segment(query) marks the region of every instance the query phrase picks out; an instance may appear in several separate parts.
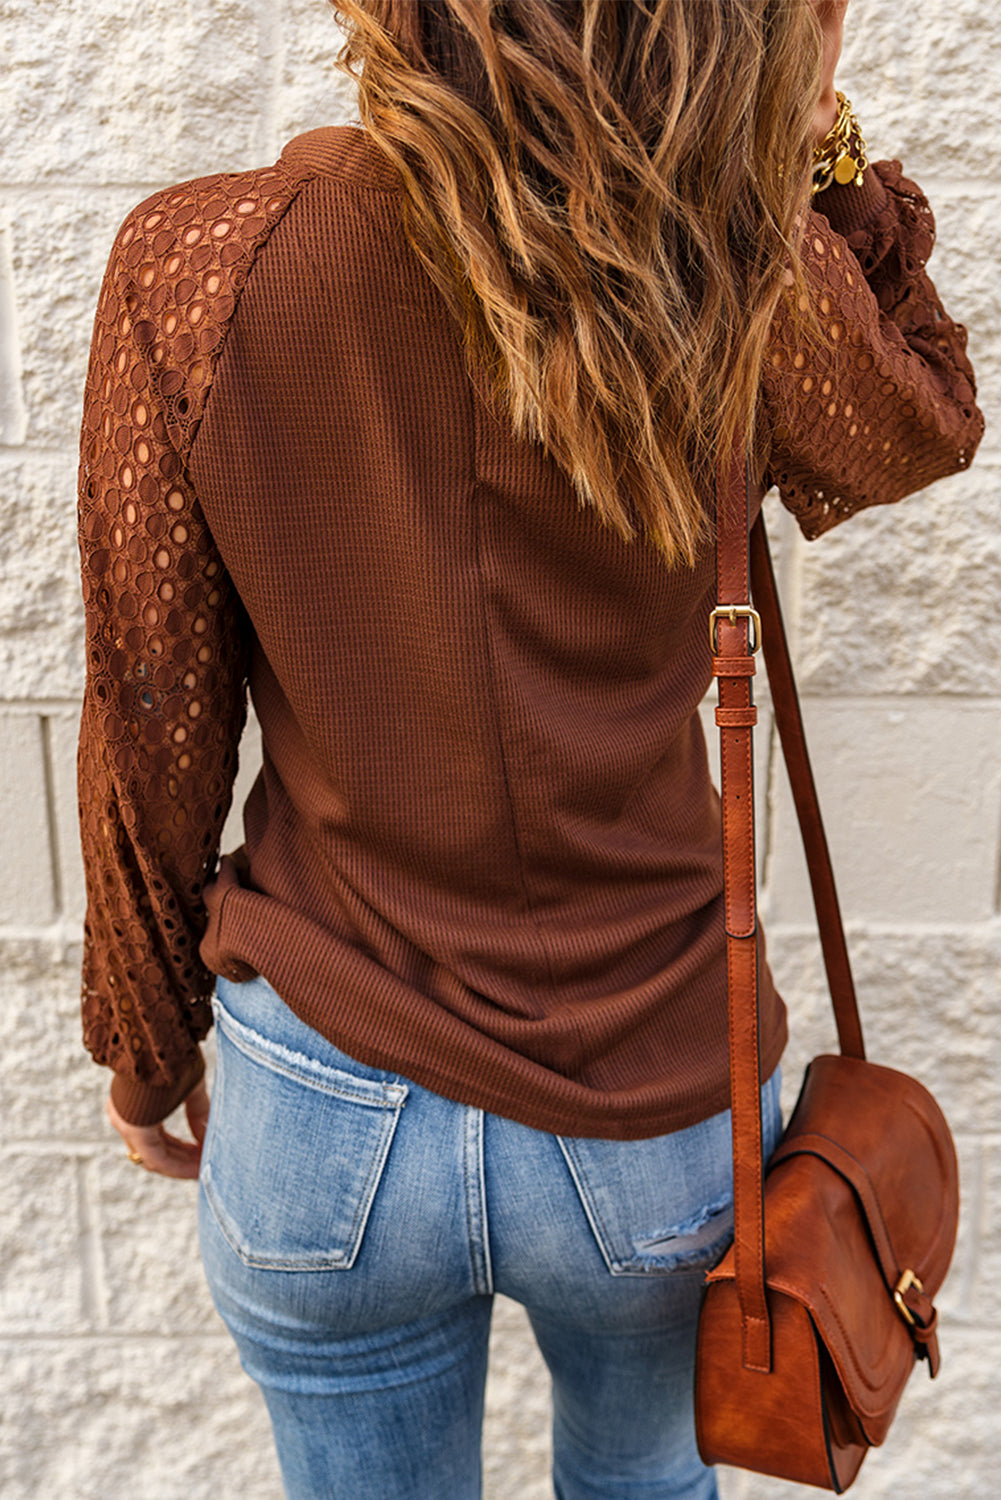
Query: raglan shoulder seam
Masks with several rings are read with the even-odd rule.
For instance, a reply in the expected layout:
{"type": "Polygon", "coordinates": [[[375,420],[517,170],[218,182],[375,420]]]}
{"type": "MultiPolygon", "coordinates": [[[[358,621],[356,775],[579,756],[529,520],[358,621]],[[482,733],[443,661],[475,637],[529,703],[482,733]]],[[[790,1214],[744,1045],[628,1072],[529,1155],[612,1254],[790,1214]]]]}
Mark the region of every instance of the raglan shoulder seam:
{"type": "Polygon", "coordinates": [[[202,419],[215,371],[237,306],[256,259],[304,187],[316,174],[312,170],[280,162],[268,167],[193,179],[153,193],[128,213],[116,237],[97,312],[98,329],[104,328],[108,359],[122,356],[122,346],[130,344],[138,357],[132,367],[131,381],[152,399],[175,451],[186,464],[202,419]]]}

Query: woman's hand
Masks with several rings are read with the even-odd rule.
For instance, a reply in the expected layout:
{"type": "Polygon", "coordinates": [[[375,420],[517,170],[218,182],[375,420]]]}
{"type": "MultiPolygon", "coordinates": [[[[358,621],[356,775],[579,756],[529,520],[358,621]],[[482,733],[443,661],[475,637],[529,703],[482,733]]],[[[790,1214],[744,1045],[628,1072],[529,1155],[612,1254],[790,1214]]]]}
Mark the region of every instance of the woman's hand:
{"type": "Polygon", "coordinates": [[[836,68],[841,54],[845,16],[849,0],[811,0],[823,35],[823,52],[821,72],[821,90],[814,120],[814,140],[817,145],[826,137],[836,121],[838,110],[834,81],[836,68]]]}
{"type": "Polygon", "coordinates": [[[109,1097],[105,1108],[109,1119],[124,1141],[132,1159],[150,1171],[173,1178],[197,1178],[209,1111],[209,1094],[205,1083],[202,1079],[185,1099],[184,1104],[188,1125],[195,1140],[183,1140],[168,1133],[162,1123],[150,1126],[137,1126],[124,1121],[109,1097]]]}

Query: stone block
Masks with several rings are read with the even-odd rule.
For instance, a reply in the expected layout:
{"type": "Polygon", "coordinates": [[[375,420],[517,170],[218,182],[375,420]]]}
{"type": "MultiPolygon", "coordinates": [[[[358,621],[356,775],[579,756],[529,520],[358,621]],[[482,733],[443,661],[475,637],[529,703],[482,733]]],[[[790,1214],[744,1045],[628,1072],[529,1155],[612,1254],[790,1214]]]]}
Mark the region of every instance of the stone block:
{"type": "Polygon", "coordinates": [[[78,1333],[86,1327],[83,1276],[80,1249],[79,1163],[56,1152],[0,1152],[0,1202],[4,1203],[0,1223],[0,1265],[4,1266],[0,1286],[0,1330],[4,1336],[19,1334],[26,1336],[78,1333]]]}
{"type": "Polygon", "coordinates": [[[77,178],[93,183],[164,182],[240,167],[260,156],[265,123],[261,103],[266,80],[259,51],[272,7],[245,0],[205,0],[197,6],[179,6],[168,0],[149,0],[140,7],[115,0],[59,10],[26,0],[6,0],[1,11],[7,48],[5,106],[0,127],[0,147],[6,182],[31,184],[77,178]]]}
{"type": "Polygon", "coordinates": [[[976,1275],[980,1259],[979,1246],[984,1214],[984,1154],[980,1140],[975,1136],[964,1134],[955,1138],[959,1169],[960,1199],[960,1220],[955,1251],[947,1277],[935,1300],[941,1318],[951,1327],[966,1325],[978,1326],[986,1322],[996,1321],[1001,1300],[984,1295],[984,1289],[976,1286],[976,1275]]]}
{"type": "MultiPolygon", "coordinates": [[[[947,713],[946,695],[1001,696],[1001,655],[983,649],[1001,591],[1001,543],[994,520],[1001,465],[986,461],[894,506],[861,513],[815,545],[801,544],[801,602],[795,636],[796,669],[802,692],[812,696],[938,695],[947,713]]],[[[868,724],[871,709],[858,705],[868,724]]]]}
{"type": "Polygon", "coordinates": [[[847,20],[845,46],[837,80],[856,105],[872,158],[900,157],[916,175],[944,169],[993,179],[1001,159],[1001,141],[996,126],[992,68],[985,64],[1001,44],[1001,20],[996,9],[977,0],[927,0],[919,6],[869,2],[852,8],[847,20]]]}
{"type": "Polygon", "coordinates": [[[59,457],[14,450],[15,454],[0,454],[0,528],[5,539],[0,564],[0,700],[74,698],[81,692],[84,660],[83,619],[76,538],[76,458],[70,451],[59,457]]]}
{"type": "MultiPolygon", "coordinates": [[[[127,1328],[133,1333],[160,1333],[176,1339],[185,1334],[203,1333],[216,1326],[223,1331],[212,1304],[202,1271],[197,1238],[197,1183],[169,1179],[139,1169],[128,1160],[116,1136],[116,1144],[97,1159],[98,1168],[102,1257],[110,1327],[127,1328]]],[[[169,1124],[170,1132],[186,1139],[190,1137],[181,1111],[169,1124]]]]}
{"type": "MultiPolygon", "coordinates": [[[[994,912],[1001,763],[997,751],[1001,727],[1001,702],[945,699],[817,699],[804,699],[804,718],[845,918],[887,923],[968,923],[988,919],[994,912]]],[[[812,913],[805,863],[783,767],[776,771],[769,877],[772,919],[787,922],[809,921],[812,913]]]]}
{"type": "Polygon", "coordinates": [[[811,1058],[819,1053],[836,1050],[836,1031],[824,977],[818,939],[815,932],[772,924],[766,917],[764,924],[767,960],[788,1012],[789,1041],[782,1059],[782,1105],[785,1118],[789,1116],[797,1098],[804,1070],[811,1058]]]}
{"type": "MultiPolygon", "coordinates": [[[[998,1119],[1001,1103],[1001,940],[993,923],[982,927],[903,930],[848,928],[848,942],[869,1056],[875,1061],[915,1075],[933,1092],[956,1135],[979,1138],[986,1122],[998,1119]]],[[[834,1027],[813,933],[774,925],[768,929],[768,957],[780,991],[789,1009],[791,1042],[783,1061],[784,1099],[793,1102],[804,1065],[815,1052],[835,1050],[834,1027]]]]}
{"type": "Polygon", "coordinates": [[[0,1345],[5,1381],[4,1422],[0,1427],[0,1488],[6,1500],[124,1500],[211,1500],[238,1495],[243,1500],[279,1500],[282,1492],[266,1411],[258,1391],[240,1369],[236,1350],[226,1335],[170,1339],[104,1336],[62,1341],[4,1340],[0,1345]]]}
{"type": "MultiPolygon", "coordinates": [[[[987,418],[987,428],[974,469],[996,466],[1001,456],[1001,436],[993,416],[1001,405],[1001,290],[985,256],[993,225],[993,196],[978,185],[961,186],[929,180],[929,199],[937,221],[937,242],[929,269],[949,314],[963,323],[968,331],[968,352],[976,375],[979,403],[987,418]]],[[[989,491],[991,475],[987,473],[984,482],[989,491]]]]}
{"type": "Polygon", "coordinates": [[[997,1132],[999,1115],[996,1109],[989,1121],[993,1132],[983,1143],[983,1173],[979,1203],[978,1242],[978,1257],[971,1288],[971,1304],[973,1315],[978,1321],[996,1330],[1001,1326],[1001,1136],[997,1132]]]}
{"type": "Polygon", "coordinates": [[[277,138],[275,150],[296,134],[322,126],[345,124],[356,118],[356,96],[354,82],[334,67],[334,59],[341,46],[342,38],[332,10],[309,0],[286,0],[280,19],[281,32],[276,111],[277,138]]]}
{"type": "Polygon", "coordinates": [[[79,963],[66,957],[59,943],[5,940],[0,945],[0,1055],[3,1059],[3,1076],[0,1082],[0,1140],[6,1143],[33,1141],[79,1143],[108,1141],[112,1132],[103,1111],[109,1076],[94,1064],[81,1043],[79,963]]]}
{"type": "MultiPolygon", "coordinates": [[[[1001,290],[996,277],[984,274],[984,254],[994,220],[990,195],[979,191],[931,178],[927,196],[935,216],[937,232],[936,244],[929,266],[930,273],[949,313],[967,327],[971,342],[970,349],[975,368],[979,368],[976,351],[985,349],[987,336],[1001,332],[1001,290]]],[[[988,442],[995,435],[987,433],[988,442]]]]}
{"type": "MultiPolygon", "coordinates": [[[[67,462],[72,462],[72,485],[59,494],[71,514],[75,503],[76,457],[82,411],[83,388],[99,290],[116,232],[127,211],[151,191],[142,186],[101,189],[61,186],[45,193],[8,191],[11,238],[11,256],[20,328],[23,398],[27,413],[27,442],[67,450],[67,462]]],[[[154,151],[139,183],[171,178],[154,151]]],[[[84,140],[79,120],[75,120],[73,132],[84,140]]],[[[74,121],[75,111],[62,111],[68,123],[74,121]]]]}
{"type": "MultiPolygon", "coordinates": [[[[996,417],[1001,408],[1001,325],[988,323],[979,318],[975,323],[968,316],[964,305],[963,316],[967,321],[969,335],[968,350],[976,375],[978,405],[985,414],[987,425],[985,435],[974,463],[974,471],[989,465],[996,467],[1001,457],[1001,438],[996,417]]],[[[983,279],[990,279],[992,272],[988,266],[980,266],[979,273],[983,279]]]]}
{"type": "Polygon", "coordinates": [[[43,926],[54,919],[55,909],[48,823],[48,803],[41,724],[35,713],[0,711],[0,848],[5,852],[0,864],[0,925],[43,926]]]}

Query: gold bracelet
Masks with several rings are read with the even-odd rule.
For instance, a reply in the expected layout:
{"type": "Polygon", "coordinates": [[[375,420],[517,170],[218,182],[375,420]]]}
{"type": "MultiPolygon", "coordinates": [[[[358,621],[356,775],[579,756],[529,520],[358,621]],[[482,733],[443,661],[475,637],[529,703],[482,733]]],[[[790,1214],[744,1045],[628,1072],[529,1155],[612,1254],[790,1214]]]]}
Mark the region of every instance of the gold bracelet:
{"type": "Polygon", "coordinates": [[[861,186],[864,172],[868,164],[866,144],[849,100],[840,90],[836,95],[838,106],[838,113],[834,124],[822,142],[814,148],[811,193],[815,195],[830,186],[833,181],[844,186],[854,181],[856,186],[861,186]]]}

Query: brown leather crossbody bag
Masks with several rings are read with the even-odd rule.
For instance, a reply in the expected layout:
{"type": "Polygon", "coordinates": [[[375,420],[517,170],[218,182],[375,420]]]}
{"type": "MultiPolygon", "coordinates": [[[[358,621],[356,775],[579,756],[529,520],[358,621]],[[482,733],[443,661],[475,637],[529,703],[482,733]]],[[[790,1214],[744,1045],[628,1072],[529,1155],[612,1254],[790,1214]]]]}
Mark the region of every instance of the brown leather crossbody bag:
{"type": "Polygon", "coordinates": [[[734,1170],[735,1242],[708,1277],[699,1328],[695,1399],[699,1448],[706,1462],[728,1464],[842,1493],[853,1481],[870,1446],[882,1444],[916,1358],[937,1374],[939,1357],[933,1301],[951,1260],[958,1225],[958,1174],[952,1138],[942,1112],[924,1086],[905,1074],[867,1061],[830,861],[809,761],[763,522],[759,516],[748,540],[748,487],[743,456],[735,454],[719,484],[717,507],[717,606],[709,623],[718,682],[734,1170]],[[809,1065],[794,1113],[765,1171],[762,1163],[752,756],[754,654],[763,645],[774,710],[803,836],[841,1054],[817,1057],[809,1065]]]}

